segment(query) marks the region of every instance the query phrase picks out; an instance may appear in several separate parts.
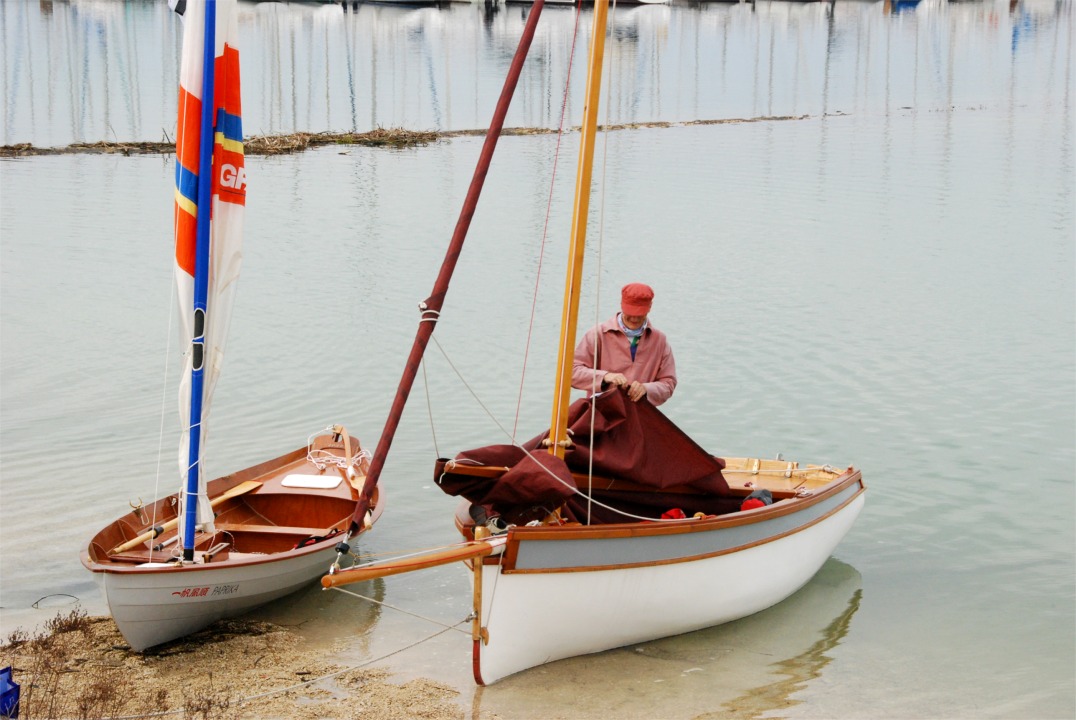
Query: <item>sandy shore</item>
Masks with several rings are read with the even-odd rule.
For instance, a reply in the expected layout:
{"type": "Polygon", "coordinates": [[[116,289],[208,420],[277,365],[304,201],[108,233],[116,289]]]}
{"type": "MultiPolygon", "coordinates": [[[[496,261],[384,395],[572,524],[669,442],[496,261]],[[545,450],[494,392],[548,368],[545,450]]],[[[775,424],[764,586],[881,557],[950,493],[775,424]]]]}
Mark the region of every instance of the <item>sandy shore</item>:
{"type": "MultiPolygon", "coordinates": [[[[356,718],[448,720],[465,717],[457,690],[424,678],[396,685],[387,670],[369,667],[349,669],[331,661],[332,649],[315,648],[295,631],[263,621],[224,621],[203,632],[144,653],[131,652],[110,617],[88,617],[78,611],[57,617],[34,636],[13,632],[0,648],[0,667],[13,665],[15,681],[22,685],[22,718],[156,717],[281,719],[356,718]]],[[[482,720],[496,720],[494,714],[480,713],[482,720]]]]}

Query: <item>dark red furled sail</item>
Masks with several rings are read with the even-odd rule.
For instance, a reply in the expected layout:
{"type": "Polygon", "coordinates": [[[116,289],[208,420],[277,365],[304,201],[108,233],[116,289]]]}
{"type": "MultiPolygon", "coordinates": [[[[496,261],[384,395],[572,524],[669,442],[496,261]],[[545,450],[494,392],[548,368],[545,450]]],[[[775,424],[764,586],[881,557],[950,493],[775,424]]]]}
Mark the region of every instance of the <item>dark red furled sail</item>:
{"type": "Polygon", "coordinates": [[[431,294],[422,304],[422,318],[388,417],[374,455],[352,519],[351,535],[361,526],[370,505],[370,498],[377,483],[424,353],[434,329],[475,210],[498,139],[539,19],[545,0],[535,0],[508,73],[480,154],[474,174],[450,243],[431,294]]]}
{"type": "Polygon", "coordinates": [[[687,507],[692,513],[718,514],[738,510],[741,499],[731,495],[722,473],[725,461],[709,454],[648,401],[630,402],[622,389],[576,400],[568,410],[569,435],[574,441],[562,460],[541,450],[549,435],[548,430],[518,447],[511,445],[493,445],[462,452],[454,459],[466,467],[507,468],[503,474],[473,474],[446,469],[440,461],[434,474],[438,485],[446,494],[461,496],[510,523],[521,524],[546,517],[560,506],[566,519],[597,524],[628,521],[629,517],[599,508],[588,508],[584,497],[577,496],[574,489],[585,482],[590,471],[597,479],[593,488],[582,487],[586,492],[642,517],[656,518],[671,507],[687,507]],[[626,481],[648,488],[649,493],[629,493],[629,504],[608,489],[608,480],[626,481]]]}

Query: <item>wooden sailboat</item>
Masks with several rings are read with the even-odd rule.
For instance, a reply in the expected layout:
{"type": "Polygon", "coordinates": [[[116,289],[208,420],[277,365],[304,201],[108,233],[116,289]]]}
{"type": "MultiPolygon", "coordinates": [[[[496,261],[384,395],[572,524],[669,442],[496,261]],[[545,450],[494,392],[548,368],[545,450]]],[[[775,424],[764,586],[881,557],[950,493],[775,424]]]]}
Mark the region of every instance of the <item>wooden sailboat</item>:
{"type": "Polygon", "coordinates": [[[181,418],[189,423],[180,444],[181,491],[122,515],[95,535],[81,554],[82,562],[98,579],[117,625],[132,648],[139,651],[204,628],[216,620],[235,615],[296,590],[316,579],[338,558],[338,545],[370,527],[383,510],[376,486],[358,523],[351,522],[370,458],[357,439],[336,425],[312,436],[304,448],[207,483],[203,474],[203,442],[212,389],[220,372],[231,302],[238,276],[246,182],[242,136],[235,0],[187,0],[180,90],[176,201],[176,275],[182,324],[189,342],[181,384],[181,418]]]}
{"type": "MultiPolygon", "coordinates": [[[[619,389],[570,403],[570,387],[608,5],[608,0],[596,1],[554,399],[550,431],[520,445],[482,447],[436,463],[435,478],[444,491],[465,498],[454,517],[464,542],[428,555],[352,568],[323,577],[325,588],[463,559],[473,569],[473,673],[479,685],[551,661],[700,629],[754,614],[787,598],[811,579],[854,523],[864,503],[865,490],[859,469],[754,458],[717,458],[701,448],[647,402],[631,403],[619,389]]],[[[447,287],[444,268],[430,300],[438,313],[447,287]]],[[[414,349],[401,388],[413,379],[414,349]]],[[[454,236],[446,266],[454,262],[459,250],[454,236]]],[[[376,454],[380,460],[387,449],[384,434],[376,454]]],[[[497,115],[486,141],[499,130],[497,115]]],[[[461,223],[474,211],[465,205],[461,223]]],[[[416,350],[425,346],[421,328],[416,350]]]]}

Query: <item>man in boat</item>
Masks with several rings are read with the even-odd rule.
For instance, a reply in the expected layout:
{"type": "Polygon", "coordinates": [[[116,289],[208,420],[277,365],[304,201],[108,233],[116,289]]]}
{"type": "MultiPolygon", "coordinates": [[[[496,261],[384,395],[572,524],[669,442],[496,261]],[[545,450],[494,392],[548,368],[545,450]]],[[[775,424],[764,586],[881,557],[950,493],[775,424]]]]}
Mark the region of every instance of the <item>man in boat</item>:
{"type": "Polygon", "coordinates": [[[645,397],[656,407],[670,398],[677,384],[674,358],[665,334],[652,326],[648,319],[654,295],[652,288],[642,283],[630,283],[621,289],[621,311],[612,318],[588,330],[574,352],[572,387],[587,390],[588,396],[612,386],[626,389],[629,399],[636,402],[645,397]]]}

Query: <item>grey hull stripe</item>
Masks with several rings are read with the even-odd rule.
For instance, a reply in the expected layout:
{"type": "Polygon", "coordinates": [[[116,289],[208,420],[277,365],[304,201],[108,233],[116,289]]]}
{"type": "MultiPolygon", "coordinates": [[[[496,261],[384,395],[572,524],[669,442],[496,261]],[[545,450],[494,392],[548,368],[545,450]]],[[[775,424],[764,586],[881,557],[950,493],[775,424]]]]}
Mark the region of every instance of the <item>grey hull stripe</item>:
{"type": "Polygon", "coordinates": [[[724,552],[738,547],[756,544],[799,530],[849,501],[862,487],[855,483],[831,498],[793,513],[750,524],[716,528],[710,531],[677,534],[613,538],[520,540],[515,570],[544,570],[648,564],[681,560],[724,552]]]}

